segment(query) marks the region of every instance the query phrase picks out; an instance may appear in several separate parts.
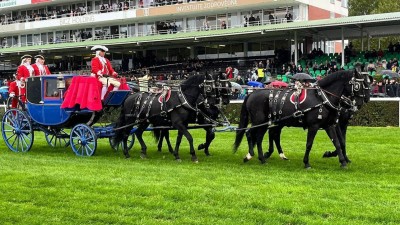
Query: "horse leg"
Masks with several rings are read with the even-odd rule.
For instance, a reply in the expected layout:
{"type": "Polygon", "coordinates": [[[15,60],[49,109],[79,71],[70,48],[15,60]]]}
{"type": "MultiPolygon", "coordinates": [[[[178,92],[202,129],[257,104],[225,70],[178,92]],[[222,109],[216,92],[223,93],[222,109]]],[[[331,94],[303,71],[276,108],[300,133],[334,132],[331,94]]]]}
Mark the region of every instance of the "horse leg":
{"type": "Polygon", "coordinates": [[[165,130],[165,134],[164,136],[167,143],[169,152],[172,154],[173,154],[173,148],[170,141],[169,134],[169,130],[165,130]]]}
{"type": "Polygon", "coordinates": [[[124,133],[124,136],[122,140],[122,144],[123,152],[125,156],[126,159],[130,158],[130,156],[127,143],[129,134],[129,132],[127,136],[125,131],[124,133]]]}
{"type": "Polygon", "coordinates": [[[212,141],[214,140],[215,136],[215,131],[214,133],[211,127],[207,127],[209,128],[205,128],[206,132],[206,143],[204,143],[204,148],[205,146],[204,150],[205,148],[204,152],[206,156],[210,156],[209,149],[209,147],[212,141]]]}
{"type": "Polygon", "coordinates": [[[347,163],[343,155],[341,148],[339,139],[336,133],[335,126],[331,126],[327,128],[328,136],[331,137],[331,141],[332,141],[335,147],[337,152],[338,152],[339,162],[341,163],[341,167],[345,168],[347,165],[347,163]]]}
{"type": "Polygon", "coordinates": [[[143,132],[144,132],[148,125],[149,124],[140,124],[135,133],[138,140],[141,146],[141,152],[140,157],[143,159],[147,158],[147,147],[142,137],[143,132]]]}
{"type": "Polygon", "coordinates": [[[311,168],[310,164],[309,163],[309,156],[313,143],[314,140],[318,130],[318,127],[313,126],[308,128],[307,139],[305,155],[304,154],[303,163],[305,164],[305,168],[307,169],[311,168]]]}
{"type": "Polygon", "coordinates": [[[246,156],[243,160],[245,163],[249,161],[254,155],[254,151],[255,137],[254,139],[255,134],[252,132],[256,129],[251,129],[246,132],[246,137],[248,142],[249,150],[248,154],[246,156]]]}
{"type": "MultiPolygon", "coordinates": [[[[347,123],[343,121],[339,121],[339,123],[336,127],[336,131],[339,139],[341,141],[341,145],[342,151],[346,159],[346,161],[350,162],[345,153],[346,134],[348,123],[347,123]]],[[[326,151],[323,156],[325,158],[335,157],[339,154],[338,153],[335,149],[335,151],[326,151]]]]}
{"type": "Polygon", "coordinates": [[[263,154],[262,144],[263,138],[268,128],[269,127],[264,126],[259,128],[258,127],[256,134],[256,140],[258,152],[258,157],[261,163],[262,164],[266,163],[266,161],[263,154]]]}
{"type": "Polygon", "coordinates": [[[206,127],[204,129],[206,132],[206,142],[204,143],[200,143],[202,144],[198,145],[198,150],[203,150],[203,149],[205,150],[205,154],[206,156],[210,156],[208,149],[212,141],[215,137],[215,135],[213,131],[212,132],[212,128],[206,127]]]}
{"type": "Polygon", "coordinates": [[[280,138],[281,136],[281,132],[283,127],[279,127],[274,130],[274,141],[277,148],[277,150],[281,159],[284,160],[288,160],[288,159],[285,155],[281,146],[280,138]]]}
{"type": "Polygon", "coordinates": [[[272,128],[269,130],[268,131],[269,144],[268,153],[267,151],[264,155],[264,158],[267,159],[271,156],[274,151],[274,144],[273,146],[274,140],[274,135],[273,137],[275,130],[272,128]]]}
{"type": "Polygon", "coordinates": [[[178,124],[176,124],[175,127],[185,136],[189,143],[190,149],[190,153],[192,157],[191,158],[192,162],[198,163],[198,158],[197,158],[193,144],[193,138],[191,134],[189,133],[187,128],[184,124],[180,123],[178,124]]]}
{"type": "Polygon", "coordinates": [[[347,130],[347,126],[343,129],[341,129],[339,130],[340,134],[338,132],[338,136],[340,136],[339,140],[341,140],[341,146],[343,155],[347,163],[351,163],[351,160],[347,157],[347,153],[346,138],[347,130]]]}
{"type": "Polygon", "coordinates": [[[178,132],[176,140],[175,151],[173,152],[173,156],[174,155],[176,160],[180,162],[181,160],[179,156],[179,148],[182,138],[183,134],[179,129],[178,132]]]}
{"type": "Polygon", "coordinates": [[[157,146],[158,152],[161,152],[162,150],[162,146],[165,134],[164,135],[165,130],[161,129],[160,131],[160,135],[159,137],[157,146]]]}
{"type": "Polygon", "coordinates": [[[267,158],[269,158],[272,154],[274,151],[274,142],[275,144],[278,152],[281,159],[286,160],[288,160],[284,153],[280,143],[281,132],[283,127],[273,127],[275,128],[271,128],[268,133],[269,133],[269,151],[265,153],[264,157],[267,158]]]}

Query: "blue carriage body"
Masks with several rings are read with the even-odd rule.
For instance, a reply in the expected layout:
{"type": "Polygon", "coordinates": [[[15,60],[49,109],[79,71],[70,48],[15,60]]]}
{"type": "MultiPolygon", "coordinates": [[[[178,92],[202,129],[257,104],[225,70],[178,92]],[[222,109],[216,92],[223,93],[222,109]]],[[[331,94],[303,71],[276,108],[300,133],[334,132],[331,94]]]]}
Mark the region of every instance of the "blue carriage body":
{"type": "MultiPolygon", "coordinates": [[[[32,77],[28,78],[26,86],[27,90],[26,92],[27,98],[26,108],[29,115],[33,121],[41,125],[50,126],[54,126],[61,125],[67,122],[71,118],[71,113],[60,107],[63,101],[63,96],[66,90],[64,89],[57,89],[57,80],[59,75],[51,75],[47,76],[40,76],[32,77]]],[[[63,79],[67,82],[72,79],[73,75],[63,75],[63,79]]]]}

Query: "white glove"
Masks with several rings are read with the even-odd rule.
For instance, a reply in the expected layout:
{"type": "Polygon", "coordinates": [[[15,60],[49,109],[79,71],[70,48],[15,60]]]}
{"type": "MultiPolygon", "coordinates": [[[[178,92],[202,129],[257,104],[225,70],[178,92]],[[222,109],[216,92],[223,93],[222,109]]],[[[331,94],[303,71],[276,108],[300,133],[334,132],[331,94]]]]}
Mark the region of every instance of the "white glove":
{"type": "Polygon", "coordinates": [[[9,97],[15,97],[15,93],[13,92],[12,91],[9,95],[9,97]]]}

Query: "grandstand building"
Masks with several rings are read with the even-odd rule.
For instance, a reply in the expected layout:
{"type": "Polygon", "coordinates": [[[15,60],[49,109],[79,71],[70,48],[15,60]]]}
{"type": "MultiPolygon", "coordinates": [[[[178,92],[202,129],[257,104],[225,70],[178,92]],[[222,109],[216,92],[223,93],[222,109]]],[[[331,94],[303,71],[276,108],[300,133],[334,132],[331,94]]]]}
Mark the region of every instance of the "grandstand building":
{"type": "Polygon", "coordinates": [[[89,68],[92,55],[90,47],[96,44],[106,45],[110,50],[108,57],[117,69],[125,71],[157,63],[178,62],[185,59],[195,58],[202,59],[242,59],[258,57],[276,57],[276,49],[285,49],[288,53],[287,60],[291,60],[290,56],[295,50],[295,44],[301,52],[309,52],[314,48],[320,48],[326,52],[334,52],[342,47],[342,42],[327,41],[325,37],[311,31],[301,36],[288,31],[268,34],[267,29],[284,29],[285,25],[323,19],[348,17],[347,0],[205,0],[201,1],[189,0],[37,0],[0,0],[0,39],[1,43],[0,56],[0,71],[12,71],[19,62],[19,56],[25,54],[42,54],[46,56],[46,63],[53,67],[52,72],[82,70],[89,68]]]}

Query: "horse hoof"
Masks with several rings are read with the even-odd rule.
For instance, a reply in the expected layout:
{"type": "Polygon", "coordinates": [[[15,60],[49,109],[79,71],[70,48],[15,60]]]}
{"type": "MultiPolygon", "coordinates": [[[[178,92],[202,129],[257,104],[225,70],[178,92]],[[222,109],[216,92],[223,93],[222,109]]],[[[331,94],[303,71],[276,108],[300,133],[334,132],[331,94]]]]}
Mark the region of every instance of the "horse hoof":
{"type": "Polygon", "coordinates": [[[323,158],[329,158],[330,157],[330,153],[331,152],[327,151],[323,154],[323,158]]]}
{"type": "Polygon", "coordinates": [[[351,163],[352,161],[350,159],[346,158],[346,161],[347,163],[351,163]]]}
{"type": "Polygon", "coordinates": [[[261,165],[262,164],[266,164],[266,160],[260,160],[261,165]]]}
{"type": "Polygon", "coordinates": [[[130,157],[129,153],[128,155],[127,153],[125,156],[125,159],[129,159],[130,157]]]}
{"type": "Polygon", "coordinates": [[[288,158],[282,153],[280,154],[279,155],[282,160],[288,160],[288,158]]]}
{"type": "Polygon", "coordinates": [[[181,162],[183,161],[179,158],[175,160],[177,161],[176,162],[182,163],[181,162]]]}
{"type": "Polygon", "coordinates": [[[243,160],[244,163],[247,163],[249,160],[246,156],[243,160]]]}
{"type": "Polygon", "coordinates": [[[204,144],[200,144],[198,147],[198,150],[203,150],[205,148],[204,144]]]}
{"type": "Polygon", "coordinates": [[[206,157],[210,157],[212,155],[210,154],[206,154],[205,153],[206,157]]]}
{"type": "Polygon", "coordinates": [[[147,159],[147,155],[142,153],[140,155],[141,160],[142,159],[147,159]]]}
{"type": "Polygon", "coordinates": [[[197,160],[192,160],[193,163],[198,164],[200,162],[197,160]]]}
{"type": "Polygon", "coordinates": [[[306,164],[304,168],[307,170],[310,170],[311,168],[312,167],[308,164],[306,164]]]}

